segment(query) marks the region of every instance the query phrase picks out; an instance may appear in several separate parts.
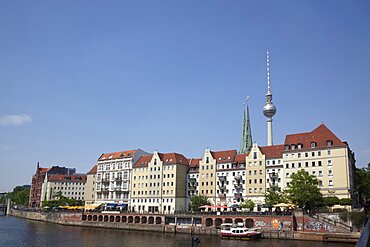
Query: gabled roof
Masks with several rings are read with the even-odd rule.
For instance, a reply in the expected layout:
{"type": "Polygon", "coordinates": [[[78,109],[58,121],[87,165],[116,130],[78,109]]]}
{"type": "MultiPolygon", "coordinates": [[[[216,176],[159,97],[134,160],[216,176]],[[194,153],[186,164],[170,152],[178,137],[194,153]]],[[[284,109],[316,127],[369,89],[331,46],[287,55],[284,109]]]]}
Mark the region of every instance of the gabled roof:
{"type": "Polygon", "coordinates": [[[159,155],[164,165],[169,164],[178,164],[187,165],[189,164],[189,160],[183,155],[178,153],[166,153],[164,154],[160,153],[159,155]]]}
{"type": "Polygon", "coordinates": [[[195,167],[199,166],[199,161],[203,159],[200,158],[191,158],[189,161],[189,166],[194,168],[195,167]]]}
{"type": "Polygon", "coordinates": [[[237,151],[235,150],[227,150],[223,151],[211,151],[212,158],[213,157],[216,161],[218,163],[230,163],[234,162],[235,156],[237,155],[237,151]]]}
{"type": "Polygon", "coordinates": [[[282,144],[278,145],[269,146],[259,147],[262,153],[265,155],[266,159],[277,158],[282,158],[282,154],[284,150],[284,145],[282,144]]]}
{"type": "Polygon", "coordinates": [[[151,154],[149,155],[144,155],[139,158],[133,166],[133,168],[147,167],[149,162],[151,161],[153,155],[151,154]]]}
{"type": "Polygon", "coordinates": [[[312,142],[316,142],[317,143],[316,147],[319,148],[323,147],[327,147],[326,141],[333,141],[332,146],[337,146],[344,147],[348,146],[340,140],[334,133],[323,124],[321,124],[316,128],[310,132],[286,135],[285,141],[285,145],[299,144],[303,144],[303,149],[308,148],[310,148],[312,142]]]}
{"type": "Polygon", "coordinates": [[[79,174],[77,175],[48,175],[48,181],[55,181],[72,182],[86,182],[86,178],[87,178],[86,174],[79,174]]]}
{"type": "Polygon", "coordinates": [[[97,165],[92,166],[94,167],[86,174],[96,174],[97,172],[97,165]]]}
{"type": "Polygon", "coordinates": [[[246,156],[248,156],[248,154],[237,154],[235,157],[235,158],[234,162],[237,163],[245,163],[246,161],[246,156]]]}
{"type": "Polygon", "coordinates": [[[137,150],[130,150],[117,152],[109,153],[104,154],[104,153],[100,156],[98,160],[101,161],[105,160],[109,160],[123,158],[128,158],[133,157],[133,155],[139,150],[135,149],[137,150]]]}

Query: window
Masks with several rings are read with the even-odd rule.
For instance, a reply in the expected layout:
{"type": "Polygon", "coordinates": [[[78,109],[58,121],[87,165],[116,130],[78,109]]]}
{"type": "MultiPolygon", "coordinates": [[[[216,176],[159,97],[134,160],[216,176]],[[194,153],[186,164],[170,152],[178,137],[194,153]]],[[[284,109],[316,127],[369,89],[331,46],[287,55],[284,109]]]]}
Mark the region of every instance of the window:
{"type": "Polygon", "coordinates": [[[306,157],[308,157],[308,153],[306,151],[305,156],[306,157]]]}
{"type": "Polygon", "coordinates": [[[295,168],[295,164],[293,162],[291,165],[292,168],[295,168]]]}
{"type": "Polygon", "coordinates": [[[319,173],[318,176],[322,177],[322,171],[317,172],[319,173]]]}
{"type": "Polygon", "coordinates": [[[289,164],[287,162],[286,167],[287,168],[289,168],[289,164]]]}
{"type": "Polygon", "coordinates": [[[286,173],[286,178],[289,178],[289,173],[286,173]]]}
{"type": "Polygon", "coordinates": [[[311,148],[315,148],[317,145],[317,143],[315,142],[311,142],[311,148]]]}
{"type": "Polygon", "coordinates": [[[206,163],[209,163],[209,157],[206,157],[206,163]]]}
{"type": "Polygon", "coordinates": [[[328,170],[328,174],[329,176],[333,176],[332,170],[328,170]]]}
{"type": "Polygon", "coordinates": [[[329,186],[333,186],[333,180],[329,180],[328,184],[329,186]]]}
{"type": "Polygon", "coordinates": [[[331,155],[331,150],[327,150],[327,155],[331,155]]]}
{"type": "Polygon", "coordinates": [[[329,140],[326,141],[326,146],[331,147],[333,145],[333,141],[329,140]]]}
{"type": "Polygon", "coordinates": [[[312,152],[311,156],[314,157],[315,157],[315,152],[312,152]]]}
{"type": "Polygon", "coordinates": [[[321,156],[321,151],[318,151],[318,156],[321,156]]]}
{"type": "Polygon", "coordinates": [[[328,160],[328,166],[332,166],[332,160],[328,160]]]}
{"type": "Polygon", "coordinates": [[[253,159],[257,159],[257,152],[253,152],[253,159]]]}
{"type": "Polygon", "coordinates": [[[298,149],[302,149],[303,144],[302,146],[302,144],[298,144],[298,149]]]}
{"type": "Polygon", "coordinates": [[[302,166],[300,162],[298,164],[298,168],[301,168],[302,166]]]}
{"type": "Polygon", "coordinates": [[[305,162],[305,167],[309,167],[308,162],[305,162]]]}
{"type": "Polygon", "coordinates": [[[312,167],[315,167],[316,166],[315,161],[312,161],[312,167]]]}
{"type": "Polygon", "coordinates": [[[298,158],[301,158],[301,153],[298,153],[298,158]]]}

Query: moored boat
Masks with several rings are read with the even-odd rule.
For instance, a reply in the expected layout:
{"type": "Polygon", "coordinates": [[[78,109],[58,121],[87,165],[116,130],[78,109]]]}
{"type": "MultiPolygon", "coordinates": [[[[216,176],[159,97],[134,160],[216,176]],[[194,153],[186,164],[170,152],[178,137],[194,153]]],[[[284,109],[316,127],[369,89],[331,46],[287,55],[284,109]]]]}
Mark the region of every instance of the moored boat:
{"type": "Polygon", "coordinates": [[[247,228],[242,225],[235,225],[228,223],[224,223],[226,224],[221,224],[221,226],[220,237],[224,239],[245,240],[257,239],[261,237],[262,233],[259,229],[255,228],[247,228]]]}

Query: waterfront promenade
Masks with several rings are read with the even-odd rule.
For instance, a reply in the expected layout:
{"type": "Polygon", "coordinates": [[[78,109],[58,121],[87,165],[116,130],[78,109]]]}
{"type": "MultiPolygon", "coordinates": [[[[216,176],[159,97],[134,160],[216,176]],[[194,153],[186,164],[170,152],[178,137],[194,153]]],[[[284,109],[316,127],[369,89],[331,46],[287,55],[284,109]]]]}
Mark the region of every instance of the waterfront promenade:
{"type": "Polygon", "coordinates": [[[219,231],[218,226],[223,223],[235,223],[242,222],[249,227],[260,227],[263,232],[263,238],[270,238],[296,240],[312,240],[326,242],[330,241],[341,242],[350,242],[354,243],[359,239],[360,233],[352,233],[341,228],[332,226],[306,216],[302,217],[288,216],[265,216],[237,215],[233,216],[229,215],[199,215],[158,215],[136,214],[130,214],[86,213],[78,212],[74,213],[58,212],[35,212],[16,210],[12,209],[9,215],[35,220],[55,223],[67,225],[129,230],[152,231],[168,233],[182,233],[192,235],[218,235],[219,231]],[[294,229],[295,225],[302,228],[294,229]],[[283,223],[282,228],[279,222],[283,223]]]}

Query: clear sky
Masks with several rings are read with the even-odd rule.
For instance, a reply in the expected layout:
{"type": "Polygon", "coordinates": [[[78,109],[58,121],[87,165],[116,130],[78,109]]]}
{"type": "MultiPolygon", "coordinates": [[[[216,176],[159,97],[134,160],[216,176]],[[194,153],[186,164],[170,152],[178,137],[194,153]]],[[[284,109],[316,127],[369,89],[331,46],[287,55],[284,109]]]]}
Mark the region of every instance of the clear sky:
{"type": "Polygon", "coordinates": [[[87,172],[102,153],[139,148],[151,153],[156,149],[161,152],[179,152],[188,157],[200,157],[207,146],[214,150],[238,149],[240,144],[243,103],[246,96],[250,96],[250,112],[253,141],[266,146],[267,133],[266,120],[262,113],[266,91],[266,49],[270,50],[272,90],[277,111],[274,120],[274,144],[284,143],[285,134],[311,131],[323,121],[340,139],[347,141],[356,154],[357,166],[363,166],[370,162],[370,1],[323,0],[311,1],[221,1],[172,1],[121,1],[66,0],[60,1],[12,1],[0,1],[0,192],[12,189],[15,185],[30,184],[38,161],[44,166],[58,165],[77,168],[77,172],[87,172]]]}

